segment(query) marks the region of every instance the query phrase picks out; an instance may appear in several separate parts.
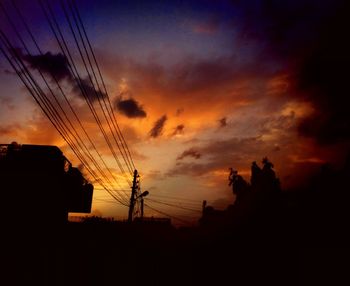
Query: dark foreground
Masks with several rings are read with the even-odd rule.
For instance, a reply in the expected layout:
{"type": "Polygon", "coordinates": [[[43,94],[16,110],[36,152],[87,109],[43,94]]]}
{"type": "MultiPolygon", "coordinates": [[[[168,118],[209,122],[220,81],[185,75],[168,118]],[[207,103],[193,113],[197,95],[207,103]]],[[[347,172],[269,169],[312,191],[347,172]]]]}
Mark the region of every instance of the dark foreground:
{"type": "Polygon", "coordinates": [[[209,207],[203,209],[203,216],[198,227],[177,229],[165,224],[135,223],[131,224],[99,220],[80,223],[53,224],[48,222],[32,221],[24,216],[17,220],[8,218],[2,221],[2,240],[0,285],[294,285],[350,285],[350,236],[349,232],[350,218],[350,159],[344,169],[336,172],[326,168],[311,180],[310,184],[294,192],[282,192],[274,186],[275,178],[254,185],[238,194],[234,205],[227,208],[226,212],[220,213],[209,207]]]}
{"type": "Polygon", "coordinates": [[[316,233],[309,229],[295,235],[283,227],[269,236],[263,229],[232,231],[226,228],[197,229],[177,229],[167,226],[137,225],[131,226],[123,224],[101,223],[71,223],[60,229],[51,230],[38,236],[31,231],[22,232],[17,230],[17,237],[2,235],[8,238],[2,241],[2,267],[1,285],[181,285],[349,285],[350,250],[348,236],[330,236],[320,230],[316,233]]]}

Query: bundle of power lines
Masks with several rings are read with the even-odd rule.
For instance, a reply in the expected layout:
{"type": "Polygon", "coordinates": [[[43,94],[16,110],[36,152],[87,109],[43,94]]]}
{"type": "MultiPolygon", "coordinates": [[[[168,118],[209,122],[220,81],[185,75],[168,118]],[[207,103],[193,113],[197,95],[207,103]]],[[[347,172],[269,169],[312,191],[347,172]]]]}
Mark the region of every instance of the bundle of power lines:
{"type": "MultiPolygon", "coordinates": [[[[21,51],[26,51],[26,56],[34,57],[39,56],[44,58],[45,54],[29,25],[30,21],[26,19],[14,0],[10,4],[6,5],[0,2],[0,11],[3,15],[2,20],[7,22],[11,32],[5,32],[0,26],[0,50],[33,98],[58,132],[69,146],[91,177],[92,182],[101,186],[94,189],[107,191],[113,200],[101,197],[95,199],[98,201],[118,203],[129,208],[129,191],[125,189],[125,184],[131,188],[133,172],[136,168],[129,148],[118,124],[102,74],[77,6],[75,0],[59,0],[59,6],[68,27],[68,38],[59,24],[57,13],[48,0],[38,0],[38,4],[46,21],[48,28],[67,64],[70,74],[87,106],[110,153],[119,169],[121,176],[117,176],[109,167],[93,139],[99,136],[90,136],[79,115],[72,104],[58,77],[52,72],[48,74],[46,70],[38,66],[35,74],[27,65],[21,51]],[[35,52],[30,52],[29,45],[24,36],[29,37],[31,43],[35,48],[35,52]],[[74,56],[78,52],[78,60],[84,67],[80,69],[74,56]],[[73,42],[73,47],[69,45],[69,41],[73,42]],[[16,38],[15,45],[12,36],[16,38]]],[[[152,211],[171,218],[183,224],[192,224],[201,214],[201,203],[183,198],[177,198],[152,194],[144,205],[152,211]],[[169,214],[169,209],[180,211],[182,213],[169,214]]]]}
{"type": "MultiPolygon", "coordinates": [[[[6,33],[0,26],[0,50],[36,102],[55,128],[66,142],[89,174],[93,182],[98,184],[111,195],[116,202],[128,207],[129,203],[128,193],[121,184],[120,179],[107,164],[93,139],[88,133],[80,118],[64,90],[59,78],[52,72],[48,75],[47,70],[37,67],[37,73],[33,73],[26,63],[22,53],[26,52],[26,57],[45,56],[43,50],[30,27],[29,22],[13,0],[8,6],[0,2],[0,10],[3,16],[2,21],[6,20],[11,30],[6,33]],[[36,50],[34,53],[30,51],[28,43],[25,39],[24,34],[30,38],[36,50]],[[15,44],[12,38],[14,35],[16,39],[15,44]]],[[[74,48],[71,47],[58,22],[56,14],[49,1],[38,0],[38,3],[61,53],[65,58],[70,74],[87,105],[104,140],[122,175],[123,183],[131,187],[131,180],[135,166],[128,146],[118,125],[103,77],[76,4],[74,0],[60,1],[60,7],[69,28],[70,38],[74,44],[74,48]],[[82,71],[78,67],[73,55],[77,50],[80,60],[83,64],[84,77],[82,71]],[[93,102],[97,102],[97,108],[93,102]]]]}

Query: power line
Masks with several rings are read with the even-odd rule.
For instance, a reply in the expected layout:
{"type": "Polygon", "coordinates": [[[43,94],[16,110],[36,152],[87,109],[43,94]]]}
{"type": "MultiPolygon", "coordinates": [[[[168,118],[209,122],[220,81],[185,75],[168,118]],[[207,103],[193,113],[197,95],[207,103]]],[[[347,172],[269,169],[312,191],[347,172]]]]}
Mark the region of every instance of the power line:
{"type": "Polygon", "coordinates": [[[161,204],[177,208],[185,210],[197,212],[202,213],[202,211],[198,209],[187,208],[182,206],[176,205],[173,204],[160,201],[149,198],[146,200],[150,201],[160,204],[161,204]]]}
{"type": "MultiPolygon", "coordinates": [[[[95,181],[99,183],[112,197],[124,205],[128,205],[127,191],[122,189],[115,177],[97,149],[95,144],[91,139],[74,109],[55,75],[51,72],[52,77],[70,110],[80,127],[86,137],[108,172],[122,190],[110,190],[103,181],[104,179],[112,187],[112,183],[85,143],[65,109],[50,85],[45,75],[47,71],[43,71],[40,67],[36,68],[51,96],[51,99],[42,89],[23,61],[23,54],[16,50],[1,30],[1,51],[32,96],[47,117],[95,181]],[[120,197],[119,199],[112,193],[116,193],[120,197]],[[94,169],[95,168],[102,177],[100,177],[94,169]],[[7,53],[6,49],[12,52],[7,53]]],[[[107,124],[127,168],[131,171],[132,167],[135,167],[130,151],[117,122],[114,113],[103,78],[85,28],[81,19],[76,3],[73,1],[67,2],[82,44],[86,56],[87,62],[83,54],[78,38],[74,31],[73,25],[67,12],[63,1],[60,1],[72,34],[90,81],[92,89],[98,102],[107,124]],[[99,81],[93,65],[94,62],[101,80],[99,81]],[[101,81],[108,102],[105,101],[105,97],[100,86],[101,81]],[[88,62],[91,70],[89,72],[88,62]],[[117,139],[114,134],[119,138],[117,139]]],[[[86,81],[81,78],[69,48],[49,2],[45,1],[47,9],[41,0],[38,1],[45,15],[47,21],[53,33],[63,55],[67,61],[70,76],[80,90],[122,174],[125,178],[130,186],[130,180],[125,176],[125,172],[122,164],[120,163],[96,109],[93,104],[93,98],[91,98],[86,81]]],[[[13,0],[12,3],[22,23],[38,51],[40,56],[44,56],[43,52],[26,22],[22,14],[13,0]]],[[[3,11],[11,26],[26,52],[28,57],[33,57],[22,37],[1,3],[0,4],[3,11]]]]}
{"type": "Polygon", "coordinates": [[[154,194],[152,191],[151,196],[154,197],[163,198],[172,201],[178,201],[185,204],[191,205],[195,205],[198,206],[203,204],[198,200],[190,199],[183,197],[174,197],[166,195],[154,194]]]}
{"type": "MultiPolygon", "coordinates": [[[[48,112],[40,101],[37,97],[37,96],[41,96],[40,95],[36,89],[29,76],[27,73],[26,69],[21,69],[21,65],[19,60],[15,58],[16,65],[12,62],[12,60],[5,50],[0,45],[0,49],[2,53],[8,61],[14,70],[34,99],[44,113],[60,134],[66,141],[70,146],[69,139],[68,141],[66,137],[58,127],[56,122],[51,117],[48,112]],[[18,67],[16,67],[17,64],[18,67]]],[[[5,47],[10,51],[10,47],[8,45],[7,40],[8,40],[1,30],[0,31],[0,40],[5,47]]],[[[73,146],[72,148],[73,152],[76,152],[73,146]]],[[[77,155],[76,153],[77,157],[79,157],[78,153],[77,155]]]]}
{"type": "MultiPolygon", "coordinates": [[[[29,71],[26,67],[21,58],[21,57],[12,45],[4,33],[0,30],[1,35],[0,39],[3,45],[11,52],[16,65],[13,63],[11,58],[1,46],[1,51],[10,64],[13,68],[34,99],[47,117],[62,137],[67,143],[78,158],[86,168],[91,175],[109,192],[105,185],[99,179],[91,168],[89,164],[85,161],[82,155],[75,145],[66,129],[68,129],[66,125],[62,124],[62,118],[57,114],[57,110],[55,109],[29,71]]],[[[112,193],[111,195],[116,198],[112,193]]]]}
{"type": "MultiPolygon", "coordinates": [[[[89,71],[81,48],[79,44],[79,42],[75,33],[71,22],[64,5],[62,1],[60,1],[63,10],[67,21],[75,43],[81,58],[86,71],[88,75],[88,79],[90,80],[91,86],[93,89],[98,102],[106,121],[109,128],[113,137],[114,135],[111,128],[110,123],[108,119],[101,103],[100,96],[95,88],[91,75],[89,71]]],[[[124,169],[122,165],[118,159],[110,142],[106,133],[106,141],[108,141],[111,148],[111,150],[115,156],[116,161],[123,175],[125,175],[125,173],[124,169]]],[[[54,15],[53,15],[51,7],[48,1],[46,1],[47,5],[52,16],[54,21],[56,21],[54,15]]],[[[115,138],[114,136],[115,142],[117,142],[115,138]]],[[[56,28],[60,29],[59,26],[56,28]]],[[[130,170],[130,171],[132,175],[132,171],[130,170]]],[[[117,146],[119,147],[118,143],[117,146]]]]}
{"type": "MultiPolygon", "coordinates": [[[[95,120],[108,146],[111,151],[114,158],[120,167],[119,159],[118,159],[104,129],[96,111],[93,105],[89,95],[85,89],[83,82],[78,72],[72,56],[69,49],[65,39],[60,28],[58,24],[55,16],[49,4],[47,3],[50,16],[49,16],[47,11],[44,5],[41,0],[39,0],[40,5],[44,13],[51,30],[52,31],[61,51],[66,58],[68,67],[72,77],[75,81],[81,92],[95,120]]],[[[131,185],[130,181],[127,182],[131,185]]]]}
{"type": "MultiPolygon", "coordinates": [[[[54,93],[50,86],[49,85],[40,68],[38,68],[38,71],[40,75],[46,86],[50,92],[56,103],[60,109],[66,119],[73,130],[79,141],[78,141],[75,137],[77,143],[78,143],[79,147],[81,147],[79,140],[80,142],[81,141],[86,150],[87,150],[89,154],[88,158],[93,159],[90,153],[71,122],[68,117],[54,93]]],[[[27,46],[23,40],[16,27],[10,18],[4,6],[0,3],[0,5],[7,19],[14,31],[16,35],[22,44],[27,53],[27,56],[31,56],[30,52],[27,46]]],[[[56,109],[52,108],[52,104],[50,101],[51,110],[54,110],[55,116],[57,116],[64,126],[65,128],[69,130],[69,128],[64,122],[64,121],[59,114],[56,109]]],[[[34,37],[31,39],[33,39],[35,44],[39,50],[39,51],[42,56],[42,53],[40,49],[36,43],[34,37]]],[[[59,84],[57,82],[57,84],[65,98],[67,97],[65,95],[59,84]]],[[[34,36],[31,34],[30,32],[31,36],[34,36]]]]}
{"type": "MultiPolygon", "coordinates": [[[[78,139],[77,142],[80,147],[83,151],[86,156],[90,159],[96,168],[100,173],[106,180],[111,187],[113,185],[107,176],[98,163],[92,155],[70,120],[49,85],[39,67],[38,70],[47,87],[54,98],[61,111],[66,119],[73,130],[78,139]]],[[[85,135],[107,170],[116,183],[121,188],[120,184],[115,178],[95,146],[83,125],[69,101],[58,80],[55,75],[51,71],[50,75],[54,80],[57,86],[78,123],[80,127],[83,131],[85,135]]],[[[36,40],[33,34],[30,30],[22,14],[13,0],[13,5],[22,23],[37,49],[40,55],[43,56],[43,53],[36,40]]],[[[20,40],[28,55],[31,56],[30,52],[23,40],[18,31],[6,12],[5,8],[3,6],[2,8],[5,13],[17,36],[20,40]]]]}
{"type": "Polygon", "coordinates": [[[62,40],[63,44],[60,41],[54,27],[53,26],[49,16],[44,6],[43,5],[41,0],[39,0],[39,2],[42,8],[46,18],[52,31],[61,50],[61,51],[67,60],[67,63],[71,74],[81,91],[83,96],[84,97],[89,108],[93,115],[95,120],[104,136],[105,136],[104,131],[104,130],[90,99],[85,89],[76,67],[75,65],[67,44],[65,40],[57,22],[51,9],[50,13],[56,27],[57,28],[62,40]]]}
{"type": "MultiPolygon", "coordinates": [[[[94,201],[104,202],[108,203],[112,203],[114,204],[117,202],[113,200],[99,199],[101,198],[94,198],[94,201]]],[[[120,204],[118,201],[118,204],[123,206],[127,207],[129,207],[123,204],[120,204]]]]}
{"type": "MultiPolygon", "coordinates": [[[[88,61],[99,92],[102,94],[102,91],[93,66],[90,57],[88,50],[85,44],[86,41],[89,42],[86,32],[81,20],[78,22],[76,14],[79,13],[77,8],[73,10],[72,6],[70,2],[68,2],[69,9],[73,17],[73,21],[76,27],[88,61]],[[85,38],[85,42],[80,28],[80,24],[84,32],[85,38]]],[[[132,167],[129,157],[119,133],[113,120],[113,118],[107,106],[106,101],[104,96],[101,96],[102,101],[107,112],[110,122],[111,122],[115,132],[116,133],[121,144],[120,145],[117,139],[115,138],[114,133],[109,124],[108,125],[110,129],[112,135],[123,158],[126,165],[131,173],[132,174],[133,165],[132,167]]],[[[61,4],[65,12],[68,22],[69,18],[65,10],[64,2],[61,0],[61,4]]],[[[106,89],[105,94],[109,101],[109,97],[106,89]]],[[[92,54],[93,52],[90,44],[89,46],[92,54]]],[[[104,113],[107,122],[109,122],[107,119],[106,114],[104,113]]],[[[103,77],[101,75],[101,81],[103,81],[103,77]]],[[[90,78],[91,83],[93,84],[91,77],[90,78]]],[[[98,67],[97,61],[95,62],[98,67]]]]}
{"type": "Polygon", "coordinates": [[[92,48],[92,46],[87,35],[86,29],[85,28],[75,1],[76,0],[72,0],[71,3],[72,3],[77,15],[78,20],[81,26],[87,42],[91,53],[98,71],[99,76],[101,80],[104,90],[104,91],[107,96],[107,98],[110,109],[112,115],[112,119],[113,119],[115,123],[115,127],[117,127],[117,134],[119,133],[121,137],[122,146],[123,145],[124,145],[126,149],[130,159],[133,169],[136,169],[135,165],[132,158],[131,153],[126,142],[124,137],[117,122],[112,105],[110,101],[110,98],[100,69],[94,52],[92,48]]]}
{"type": "Polygon", "coordinates": [[[153,207],[152,207],[148,204],[144,203],[144,207],[145,206],[149,208],[154,211],[158,212],[158,213],[174,219],[189,225],[192,225],[192,223],[186,220],[184,220],[176,216],[171,215],[165,212],[159,210],[153,207]]]}

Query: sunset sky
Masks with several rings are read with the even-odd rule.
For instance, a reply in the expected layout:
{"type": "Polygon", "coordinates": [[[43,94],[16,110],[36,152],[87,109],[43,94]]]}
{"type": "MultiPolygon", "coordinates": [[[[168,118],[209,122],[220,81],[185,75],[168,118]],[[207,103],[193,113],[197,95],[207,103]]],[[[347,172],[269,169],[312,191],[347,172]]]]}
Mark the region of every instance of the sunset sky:
{"type": "MultiPolygon", "coordinates": [[[[284,190],[297,187],[323,163],[329,162],[339,167],[344,163],[349,149],[350,122],[345,99],[348,95],[349,55],[349,4],[345,1],[258,1],[209,1],[78,1],[77,5],[103,75],[118,122],[132,154],[136,166],[141,175],[142,190],[148,190],[151,194],[145,199],[147,204],[166,213],[188,220],[196,220],[201,214],[173,207],[169,203],[200,210],[202,201],[207,200],[211,205],[222,209],[234,201],[234,197],[227,181],[229,167],[233,167],[249,181],[251,161],[260,162],[266,155],[273,163],[284,190]]],[[[0,9],[0,27],[20,52],[27,66],[35,74],[41,66],[43,73],[54,72],[62,85],[84,125],[116,176],[118,169],[95,123],[88,107],[66,72],[65,60],[37,1],[16,1],[46,57],[40,56],[18,17],[11,1],[1,1],[22,34],[31,54],[25,51],[0,9]],[[52,62],[59,64],[53,69],[52,62]]],[[[4,57],[0,54],[0,143],[8,143],[58,145],[75,167],[81,164],[29,94],[4,57]]],[[[97,186],[94,193],[93,212],[99,215],[126,218],[128,208],[112,202],[112,198],[97,186]]],[[[84,70],[59,1],[53,1],[52,6],[84,79],[84,70]]],[[[163,216],[153,210],[145,208],[146,216],[163,216]]],[[[130,190],[124,179],[120,176],[121,187],[130,190]]]]}

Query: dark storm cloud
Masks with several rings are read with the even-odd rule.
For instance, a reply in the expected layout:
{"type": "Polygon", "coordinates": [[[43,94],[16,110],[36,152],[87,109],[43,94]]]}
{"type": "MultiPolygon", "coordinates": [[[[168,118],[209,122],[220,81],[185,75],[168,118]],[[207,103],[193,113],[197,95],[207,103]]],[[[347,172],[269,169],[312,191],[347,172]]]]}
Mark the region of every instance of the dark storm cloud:
{"type": "Polygon", "coordinates": [[[177,157],[177,160],[181,160],[187,157],[191,157],[195,159],[199,159],[201,158],[201,154],[195,149],[193,148],[189,148],[191,149],[186,150],[180,155],[177,157]]]}
{"type": "Polygon", "coordinates": [[[89,79],[82,79],[79,84],[74,81],[70,81],[73,86],[73,92],[82,98],[85,98],[85,96],[91,100],[92,101],[94,101],[98,99],[98,98],[101,99],[105,98],[107,95],[104,93],[95,89],[92,85],[89,79]],[[83,91],[83,92],[81,91],[82,89],[83,91]],[[83,93],[84,91],[84,95],[83,93]]]}
{"type": "Polygon", "coordinates": [[[232,2],[237,12],[232,21],[232,25],[237,31],[241,41],[255,40],[264,45],[260,47],[266,60],[271,60],[265,57],[271,52],[275,58],[276,54],[280,56],[288,57],[300,52],[300,49],[308,49],[308,45],[315,40],[317,31],[320,25],[332,11],[334,6],[333,1],[329,0],[318,2],[310,0],[287,0],[282,2],[277,0],[265,1],[262,0],[252,3],[248,1],[233,1],[232,2]]]}
{"type": "Polygon", "coordinates": [[[115,102],[115,108],[124,115],[130,118],[143,118],[147,116],[146,112],[145,111],[141,105],[134,99],[133,98],[123,99],[120,96],[115,102]]]}
{"type": "Polygon", "coordinates": [[[72,77],[68,67],[68,60],[64,55],[60,53],[56,54],[52,54],[50,51],[42,55],[28,55],[24,54],[22,56],[25,62],[29,64],[30,68],[37,70],[39,70],[44,73],[52,77],[55,77],[59,81],[65,79],[71,79],[72,77]]]}
{"type": "Polygon", "coordinates": [[[300,123],[299,130],[300,134],[309,137],[316,138],[321,144],[327,144],[339,142],[350,139],[350,119],[348,107],[346,103],[349,92],[348,78],[350,62],[350,39],[346,36],[350,22],[349,11],[350,13],[350,5],[348,2],[324,27],[311,53],[305,60],[301,68],[299,75],[299,88],[303,91],[307,91],[309,100],[313,102],[316,108],[316,112],[300,123]]]}
{"type": "Polygon", "coordinates": [[[173,132],[171,136],[174,136],[178,134],[183,134],[184,132],[185,125],[183,124],[181,124],[175,127],[173,132]]]}
{"type": "Polygon", "coordinates": [[[60,81],[66,79],[70,85],[72,85],[74,93],[83,98],[85,98],[81,90],[82,89],[86,96],[92,101],[96,100],[98,98],[102,99],[106,97],[105,93],[96,89],[95,88],[89,79],[90,78],[81,79],[79,84],[75,79],[71,73],[69,69],[69,63],[67,58],[63,54],[59,53],[55,54],[48,52],[42,55],[34,55],[24,54],[19,48],[14,51],[21,56],[31,69],[40,71],[44,74],[48,75],[53,79],[60,81]]]}
{"type": "Polygon", "coordinates": [[[347,36],[350,23],[350,5],[348,1],[339,0],[313,1],[309,0],[303,1],[274,1],[255,1],[253,5],[245,1],[232,1],[233,5],[242,13],[233,20],[233,25],[237,27],[242,41],[253,39],[263,46],[261,53],[262,61],[281,61],[291,68],[295,83],[295,87],[300,99],[311,102],[316,109],[315,113],[301,121],[299,125],[299,135],[315,138],[321,144],[331,144],[350,139],[350,117],[345,102],[345,97],[349,93],[348,80],[348,69],[350,65],[350,40],[347,36]]]}
{"type": "Polygon", "coordinates": [[[241,166],[257,159],[251,156],[261,153],[261,149],[268,149],[267,143],[264,142],[257,137],[241,138],[234,137],[226,140],[213,141],[204,145],[201,147],[193,147],[186,150],[178,156],[176,166],[167,172],[168,176],[186,175],[195,176],[199,176],[207,174],[216,170],[223,169],[233,166],[236,168],[241,166]],[[206,154],[206,161],[201,163],[193,162],[184,162],[180,159],[187,157],[191,157],[198,159],[206,154]]]}
{"type": "Polygon", "coordinates": [[[156,138],[162,135],[163,130],[166,122],[168,118],[166,117],[168,116],[164,115],[162,117],[157,120],[154,124],[153,128],[151,129],[149,133],[151,137],[156,138]]]}
{"type": "Polygon", "coordinates": [[[225,117],[222,118],[218,120],[219,124],[219,127],[222,128],[227,126],[227,118],[225,117]]]}

